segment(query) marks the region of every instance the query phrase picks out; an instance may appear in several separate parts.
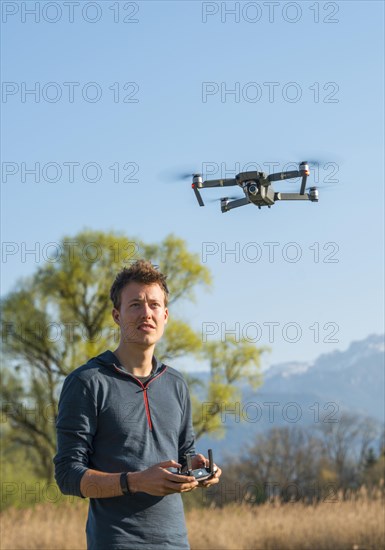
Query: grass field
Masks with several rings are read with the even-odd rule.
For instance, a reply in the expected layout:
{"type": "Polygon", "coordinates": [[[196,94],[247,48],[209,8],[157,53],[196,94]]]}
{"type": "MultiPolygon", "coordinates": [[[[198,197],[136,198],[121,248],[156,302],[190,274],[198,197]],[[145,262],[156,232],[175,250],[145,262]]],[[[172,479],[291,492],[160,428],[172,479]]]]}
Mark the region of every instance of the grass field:
{"type": "MultiPolygon", "coordinates": [[[[249,550],[253,549],[300,550],[310,549],[323,550],[338,550],[342,549],[359,550],[377,550],[385,547],[384,502],[379,498],[369,499],[363,493],[353,498],[330,503],[323,503],[315,505],[306,505],[300,502],[283,504],[275,502],[253,507],[245,505],[232,505],[227,507],[201,510],[193,509],[186,514],[190,543],[193,550],[213,549],[211,550],[249,550]]],[[[86,549],[84,532],[87,506],[83,501],[70,505],[53,506],[45,504],[22,510],[11,508],[1,513],[1,541],[0,546],[2,550],[33,549],[66,550],[86,549]]]]}

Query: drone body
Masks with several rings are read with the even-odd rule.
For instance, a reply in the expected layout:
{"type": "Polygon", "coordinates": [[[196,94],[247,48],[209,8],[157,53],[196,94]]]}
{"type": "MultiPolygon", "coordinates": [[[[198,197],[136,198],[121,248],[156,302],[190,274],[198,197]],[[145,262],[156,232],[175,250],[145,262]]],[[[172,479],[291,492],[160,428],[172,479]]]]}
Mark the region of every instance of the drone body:
{"type": "Polygon", "coordinates": [[[241,198],[233,200],[226,198],[221,198],[221,209],[222,213],[226,212],[232,209],[252,203],[260,208],[263,206],[271,207],[276,201],[287,200],[308,200],[312,202],[318,202],[318,191],[316,187],[312,187],[306,193],[306,184],[307,178],[310,173],[308,163],[305,161],[299,164],[299,170],[276,173],[268,175],[262,172],[253,171],[240,173],[234,178],[227,179],[209,180],[203,181],[201,174],[193,174],[193,180],[192,187],[200,206],[204,206],[204,204],[199,190],[205,188],[224,187],[237,185],[242,188],[245,196],[241,198]],[[299,193],[289,193],[275,192],[271,182],[295,178],[302,177],[299,193]]]}

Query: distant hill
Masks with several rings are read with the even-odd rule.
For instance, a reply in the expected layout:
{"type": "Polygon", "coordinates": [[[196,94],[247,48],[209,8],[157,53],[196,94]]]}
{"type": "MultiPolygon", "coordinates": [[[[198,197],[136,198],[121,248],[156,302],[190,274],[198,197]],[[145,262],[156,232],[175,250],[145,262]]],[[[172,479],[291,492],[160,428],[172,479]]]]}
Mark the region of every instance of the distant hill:
{"type": "MultiPolygon", "coordinates": [[[[222,420],[227,427],[226,437],[222,440],[204,436],[198,441],[198,448],[203,452],[210,446],[214,447],[217,458],[221,458],[226,454],[239,453],[243,445],[253,440],[256,434],[275,426],[290,426],[298,424],[304,426],[315,425],[324,420],[337,420],[343,411],[369,416],[383,423],[385,419],[384,402],[385,382],[384,371],[384,335],[371,335],[362,341],[352,342],[347,351],[336,351],[319,356],[314,363],[294,362],[278,364],[270,367],[264,375],[263,385],[255,391],[245,384],[241,386],[242,394],[242,401],[234,411],[222,410],[222,420]],[[240,422],[241,416],[247,420],[240,422]]],[[[198,373],[199,378],[207,379],[209,373],[198,373]]]]}

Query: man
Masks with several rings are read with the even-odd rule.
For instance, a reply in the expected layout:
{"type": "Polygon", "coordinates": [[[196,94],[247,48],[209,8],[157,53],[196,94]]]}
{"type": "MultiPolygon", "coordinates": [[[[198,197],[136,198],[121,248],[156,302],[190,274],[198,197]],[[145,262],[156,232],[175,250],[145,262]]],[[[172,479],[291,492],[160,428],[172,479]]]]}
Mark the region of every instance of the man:
{"type": "Polygon", "coordinates": [[[206,467],[207,461],[203,455],[195,454],[190,399],[187,385],[179,372],[157,361],[153,354],[155,346],[162,336],[168,318],[166,277],[145,260],[139,260],[128,269],[124,269],[117,275],[110,292],[113,305],[112,317],[120,329],[120,343],[115,352],[107,351],[71,373],[65,380],[60,399],[57,426],[58,452],[54,459],[56,479],[62,493],[91,498],[86,531],[89,550],[146,549],[184,550],[189,548],[182,504],[181,493],[194,490],[198,485],[209,486],[218,482],[221,472],[219,468],[212,478],[199,484],[193,477],[175,473],[169,470],[186,466],[185,456],[192,453],[192,468],[206,467]]]}

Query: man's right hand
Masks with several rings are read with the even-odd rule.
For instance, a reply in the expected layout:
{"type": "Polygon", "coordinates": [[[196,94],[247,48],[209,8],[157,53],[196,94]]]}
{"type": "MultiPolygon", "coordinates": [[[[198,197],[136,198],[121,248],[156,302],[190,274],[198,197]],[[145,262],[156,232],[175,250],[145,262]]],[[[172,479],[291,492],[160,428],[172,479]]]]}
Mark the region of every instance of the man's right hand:
{"type": "Polygon", "coordinates": [[[127,474],[128,478],[128,485],[131,493],[144,492],[156,496],[163,496],[174,493],[179,493],[192,491],[199,485],[195,478],[188,476],[179,474],[175,474],[167,470],[167,468],[179,468],[182,466],[175,461],[169,460],[157,464],[145,470],[136,472],[131,472],[127,474]]]}

